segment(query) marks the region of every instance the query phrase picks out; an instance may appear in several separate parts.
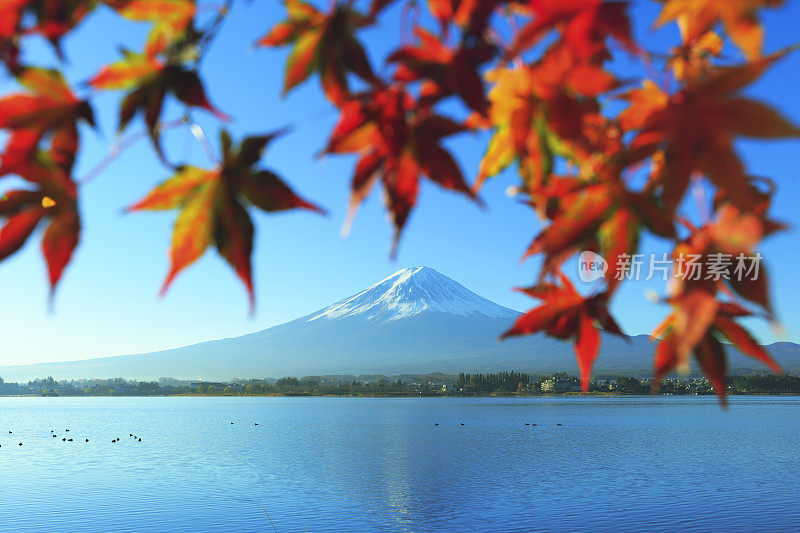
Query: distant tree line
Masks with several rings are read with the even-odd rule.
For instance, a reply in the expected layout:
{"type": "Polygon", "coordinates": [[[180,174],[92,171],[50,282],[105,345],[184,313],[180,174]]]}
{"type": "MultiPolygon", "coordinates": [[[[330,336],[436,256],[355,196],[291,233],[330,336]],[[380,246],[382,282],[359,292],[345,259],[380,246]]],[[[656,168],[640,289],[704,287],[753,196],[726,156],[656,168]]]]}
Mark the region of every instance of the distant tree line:
{"type": "MultiPolygon", "coordinates": [[[[497,373],[461,373],[457,376],[431,375],[422,376],[404,375],[402,379],[376,376],[368,378],[307,376],[302,378],[288,377],[277,379],[240,379],[225,383],[181,381],[165,377],[158,381],[133,381],[122,379],[58,381],[51,377],[20,383],[6,382],[0,377],[0,396],[159,396],[180,395],[249,396],[372,396],[376,397],[526,395],[573,393],[580,390],[578,377],[563,373],[537,377],[526,373],[510,371],[497,373]]],[[[791,375],[754,374],[730,376],[727,382],[728,392],[732,394],[800,394],[800,377],[791,375]]],[[[596,394],[649,394],[652,387],[651,380],[622,376],[611,376],[592,380],[589,391],[596,394]]],[[[713,387],[706,378],[674,378],[663,381],[659,394],[683,395],[688,394],[713,394],[713,387]]]]}
{"type": "Polygon", "coordinates": [[[55,381],[52,377],[33,380],[26,383],[5,382],[0,377],[0,396],[156,396],[179,395],[212,395],[233,396],[296,395],[321,396],[325,395],[344,396],[429,396],[442,394],[443,382],[423,382],[411,384],[399,379],[382,378],[373,381],[345,380],[325,380],[319,377],[310,376],[301,378],[285,377],[277,380],[269,379],[236,380],[228,383],[202,382],[182,382],[170,379],[158,381],[132,381],[119,378],[100,380],[55,381]]]}
{"type": "Polygon", "coordinates": [[[468,393],[489,394],[501,392],[511,392],[524,391],[528,389],[531,382],[531,377],[529,373],[506,372],[485,374],[480,373],[476,374],[460,373],[456,383],[456,387],[468,393]]]}
{"type": "Polygon", "coordinates": [[[796,394],[800,393],[800,377],[791,375],[761,374],[756,375],[741,375],[731,376],[729,381],[733,390],[740,391],[746,393],[791,393],[796,394]]]}

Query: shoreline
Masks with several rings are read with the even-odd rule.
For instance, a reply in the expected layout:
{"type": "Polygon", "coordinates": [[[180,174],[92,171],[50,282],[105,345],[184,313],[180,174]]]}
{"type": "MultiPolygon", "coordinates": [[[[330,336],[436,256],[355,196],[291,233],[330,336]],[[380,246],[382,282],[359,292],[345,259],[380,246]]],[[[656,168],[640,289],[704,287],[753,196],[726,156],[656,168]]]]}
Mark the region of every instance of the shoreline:
{"type": "MultiPolygon", "coordinates": [[[[122,395],[86,395],[34,394],[0,395],[0,398],[147,398],[192,397],[215,398],[281,397],[288,398],[297,397],[308,398],[312,397],[327,398],[364,398],[377,399],[388,398],[392,399],[403,398],[534,398],[561,397],[573,397],[577,398],[598,397],[717,397],[715,393],[681,394],[670,393],[666,394],[649,394],[598,392],[593,391],[588,393],[572,392],[541,394],[476,394],[472,395],[458,394],[432,394],[428,395],[394,394],[377,395],[373,394],[354,395],[350,394],[283,393],[245,394],[210,394],[206,393],[180,394],[122,395]]],[[[800,393],[786,392],[729,392],[725,397],[742,396],[773,396],[800,397],[800,393]]]]}

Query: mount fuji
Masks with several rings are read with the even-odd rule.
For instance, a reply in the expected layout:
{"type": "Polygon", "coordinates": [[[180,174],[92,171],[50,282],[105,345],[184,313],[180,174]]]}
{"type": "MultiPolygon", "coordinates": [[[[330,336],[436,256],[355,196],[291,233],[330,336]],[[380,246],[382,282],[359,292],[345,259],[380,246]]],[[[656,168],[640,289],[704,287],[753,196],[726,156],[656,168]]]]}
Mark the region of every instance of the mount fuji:
{"type": "Polygon", "coordinates": [[[516,317],[519,313],[494,303],[473,293],[460,284],[428,267],[414,267],[401,270],[355,295],[340,301],[312,315],[307,321],[323,319],[339,319],[349,317],[360,318],[367,321],[379,323],[406,318],[425,313],[436,312],[460,316],[484,316],[491,319],[501,318],[510,319],[516,317]]]}
{"type": "MultiPolygon", "coordinates": [[[[0,376],[9,381],[21,381],[50,375],[57,379],[106,378],[156,379],[160,377],[215,380],[240,378],[343,374],[373,374],[487,372],[511,369],[536,373],[577,372],[571,344],[538,335],[498,342],[497,337],[511,325],[519,313],[494,303],[474,293],[455,281],[428,267],[414,267],[401,270],[356,294],[296,320],[247,335],[145,354],[117,356],[77,361],[1,367],[0,376]]],[[[650,375],[654,344],[642,334],[627,341],[605,335],[594,372],[632,375],[650,375]]],[[[800,346],[790,343],[777,343],[770,346],[771,354],[788,370],[800,369],[800,346]]],[[[732,353],[731,368],[761,369],[756,363],[739,354],[732,353]]]]}

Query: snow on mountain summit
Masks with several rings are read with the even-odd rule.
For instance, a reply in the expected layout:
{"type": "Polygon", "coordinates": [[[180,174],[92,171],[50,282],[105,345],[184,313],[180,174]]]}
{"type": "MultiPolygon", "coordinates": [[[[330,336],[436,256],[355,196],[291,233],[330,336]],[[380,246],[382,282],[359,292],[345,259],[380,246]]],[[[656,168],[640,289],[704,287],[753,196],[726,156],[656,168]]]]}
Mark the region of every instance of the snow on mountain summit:
{"type": "Polygon", "coordinates": [[[350,297],[335,303],[310,317],[307,321],[357,316],[372,321],[385,321],[408,317],[425,312],[439,312],[460,315],[483,315],[496,318],[514,317],[518,313],[479,296],[453,280],[428,267],[418,266],[400,270],[381,281],[350,297]]]}

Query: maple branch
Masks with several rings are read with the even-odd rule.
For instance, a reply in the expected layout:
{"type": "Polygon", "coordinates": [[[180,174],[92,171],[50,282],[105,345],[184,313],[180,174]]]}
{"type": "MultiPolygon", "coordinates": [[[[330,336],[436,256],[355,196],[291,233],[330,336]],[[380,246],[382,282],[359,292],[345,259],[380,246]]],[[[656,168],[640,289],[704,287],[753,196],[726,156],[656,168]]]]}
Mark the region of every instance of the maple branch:
{"type": "MultiPolygon", "coordinates": [[[[140,140],[147,137],[150,134],[146,128],[136,133],[128,136],[119,140],[113,144],[106,155],[88,172],[75,182],[79,185],[86,185],[98,177],[105,170],[126,150],[140,140]]],[[[181,117],[183,118],[163,123],[159,123],[158,127],[158,131],[175,128],[188,123],[189,121],[188,117],[181,117]]]]}
{"type": "Polygon", "coordinates": [[[207,2],[209,3],[202,2],[204,3],[198,3],[196,9],[197,13],[208,11],[212,11],[218,13],[226,8],[226,4],[215,3],[207,2]]]}
{"type": "Polygon", "coordinates": [[[233,0],[226,0],[226,2],[217,8],[217,15],[203,32],[202,36],[198,42],[197,46],[198,50],[198,57],[197,64],[204,56],[204,52],[206,48],[216,35],[222,23],[231,10],[233,5],[233,0]]]}
{"type": "MultiPolygon", "coordinates": [[[[509,41],[508,46],[504,44],[499,44],[506,42],[502,38],[496,42],[501,49],[501,58],[508,50],[508,48],[513,40],[513,36],[518,35],[520,29],[519,26],[519,22],[516,15],[506,6],[503,13],[503,18],[506,22],[510,31],[509,41]]],[[[492,34],[498,34],[497,29],[493,28],[489,28],[492,34]]],[[[518,57],[515,59],[519,59],[519,55],[518,57]]]]}
{"type": "Polygon", "coordinates": [[[647,75],[652,80],[661,80],[658,84],[665,93],[668,92],[668,85],[669,71],[662,72],[656,69],[653,60],[654,55],[646,50],[642,49],[639,55],[641,61],[647,75]]]}
{"type": "Polygon", "coordinates": [[[400,29],[400,39],[402,44],[407,44],[413,42],[414,31],[414,27],[418,21],[419,17],[419,7],[417,4],[416,0],[411,0],[413,1],[404,5],[401,12],[400,29]]]}

